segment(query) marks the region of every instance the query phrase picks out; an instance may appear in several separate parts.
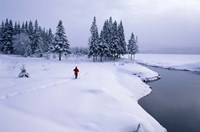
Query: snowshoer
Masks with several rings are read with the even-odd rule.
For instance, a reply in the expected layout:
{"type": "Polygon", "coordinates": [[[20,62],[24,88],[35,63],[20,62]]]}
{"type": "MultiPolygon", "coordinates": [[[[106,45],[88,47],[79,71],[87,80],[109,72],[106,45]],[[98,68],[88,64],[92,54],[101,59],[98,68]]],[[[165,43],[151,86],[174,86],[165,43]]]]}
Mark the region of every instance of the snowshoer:
{"type": "Polygon", "coordinates": [[[77,65],[74,70],[72,71],[74,71],[75,79],[77,79],[79,70],[77,67],[77,65]]]}

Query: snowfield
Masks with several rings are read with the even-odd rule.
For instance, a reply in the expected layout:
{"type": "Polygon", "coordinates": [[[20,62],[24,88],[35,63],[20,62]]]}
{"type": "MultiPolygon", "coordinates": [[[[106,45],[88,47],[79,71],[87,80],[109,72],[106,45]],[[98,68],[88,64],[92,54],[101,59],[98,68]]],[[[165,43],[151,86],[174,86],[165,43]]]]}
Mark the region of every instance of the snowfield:
{"type": "Polygon", "coordinates": [[[68,58],[60,62],[54,59],[48,60],[41,58],[27,58],[12,56],[0,55],[0,127],[0,131],[3,132],[131,132],[135,131],[142,132],[166,132],[166,129],[162,127],[159,123],[138,105],[138,100],[151,92],[151,89],[143,81],[153,80],[159,78],[158,74],[138,64],[129,62],[125,59],[118,62],[105,62],[101,63],[97,62],[91,62],[85,58],[68,58]],[[23,64],[30,75],[30,78],[18,78],[18,75],[23,64]],[[75,66],[78,66],[80,72],[77,80],[74,79],[73,70],[75,66]]]}
{"type": "Polygon", "coordinates": [[[189,71],[196,72],[200,73],[200,55],[184,54],[137,54],[136,57],[137,62],[141,63],[142,64],[153,66],[164,68],[170,69],[179,70],[189,71]]]}

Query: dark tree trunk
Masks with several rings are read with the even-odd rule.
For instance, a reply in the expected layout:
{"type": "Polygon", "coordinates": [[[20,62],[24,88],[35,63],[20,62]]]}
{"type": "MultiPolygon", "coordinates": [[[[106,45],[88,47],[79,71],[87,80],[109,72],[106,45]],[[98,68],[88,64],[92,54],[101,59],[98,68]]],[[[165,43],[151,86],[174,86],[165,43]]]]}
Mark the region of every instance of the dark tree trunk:
{"type": "Polygon", "coordinates": [[[95,57],[93,55],[93,62],[95,62],[95,57]]]}
{"type": "Polygon", "coordinates": [[[61,61],[61,52],[59,52],[59,61],[61,61]]]}
{"type": "Polygon", "coordinates": [[[102,62],[102,56],[100,56],[100,62],[102,62]]]}

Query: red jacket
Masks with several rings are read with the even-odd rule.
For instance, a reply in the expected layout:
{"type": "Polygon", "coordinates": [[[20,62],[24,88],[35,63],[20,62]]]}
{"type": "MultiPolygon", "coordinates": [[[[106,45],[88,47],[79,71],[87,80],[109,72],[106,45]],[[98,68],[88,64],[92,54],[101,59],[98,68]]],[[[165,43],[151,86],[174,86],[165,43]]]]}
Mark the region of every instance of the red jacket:
{"type": "Polygon", "coordinates": [[[73,70],[74,72],[74,74],[78,74],[79,70],[77,67],[73,70]]]}

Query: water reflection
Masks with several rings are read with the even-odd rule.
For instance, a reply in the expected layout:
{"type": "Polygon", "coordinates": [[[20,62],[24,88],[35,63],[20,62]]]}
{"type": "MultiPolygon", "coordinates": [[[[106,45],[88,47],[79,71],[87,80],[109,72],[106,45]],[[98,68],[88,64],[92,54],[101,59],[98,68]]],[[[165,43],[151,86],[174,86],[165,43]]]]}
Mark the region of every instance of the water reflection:
{"type": "Polygon", "coordinates": [[[158,121],[162,125],[166,128],[167,128],[168,132],[200,132],[200,74],[192,73],[193,72],[179,71],[169,70],[151,67],[149,68],[157,72],[161,75],[161,79],[160,80],[149,83],[150,86],[152,86],[152,92],[150,95],[139,100],[139,104],[158,121]]]}

